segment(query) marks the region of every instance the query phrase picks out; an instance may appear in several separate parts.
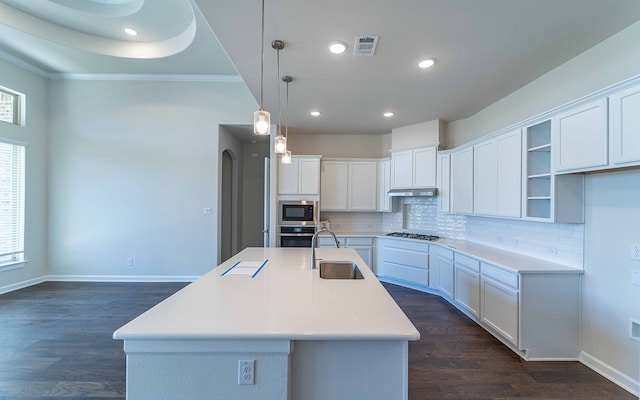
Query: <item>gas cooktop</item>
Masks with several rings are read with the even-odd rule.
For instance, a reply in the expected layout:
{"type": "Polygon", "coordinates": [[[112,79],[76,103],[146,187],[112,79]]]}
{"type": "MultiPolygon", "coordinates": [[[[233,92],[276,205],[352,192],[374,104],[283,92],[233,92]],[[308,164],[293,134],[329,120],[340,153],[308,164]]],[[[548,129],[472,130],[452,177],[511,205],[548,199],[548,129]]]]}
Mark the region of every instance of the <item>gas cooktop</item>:
{"type": "Polygon", "coordinates": [[[413,239],[425,240],[432,241],[439,239],[439,236],[423,234],[412,233],[398,232],[391,232],[393,233],[389,233],[385,236],[397,237],[413,239]]]}

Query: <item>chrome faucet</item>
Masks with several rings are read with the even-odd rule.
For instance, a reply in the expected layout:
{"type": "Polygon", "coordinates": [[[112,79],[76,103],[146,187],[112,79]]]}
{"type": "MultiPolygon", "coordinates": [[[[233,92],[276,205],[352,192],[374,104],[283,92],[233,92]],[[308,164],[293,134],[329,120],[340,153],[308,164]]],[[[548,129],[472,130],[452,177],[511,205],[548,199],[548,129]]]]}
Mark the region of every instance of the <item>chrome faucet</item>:
{"type": "Polygon", "coordinates": [[[322,227],[313,235],[311,243],[311,249],[312,247],[311,256],[311,269],[315,269],[316,267],[316,256],[317,236],[322,232],[326,232],[330,233],[333,237],[335,244],[336,248],[339,248],[339,243],[334,233],[330,230],[325,227],[322,227]]]}

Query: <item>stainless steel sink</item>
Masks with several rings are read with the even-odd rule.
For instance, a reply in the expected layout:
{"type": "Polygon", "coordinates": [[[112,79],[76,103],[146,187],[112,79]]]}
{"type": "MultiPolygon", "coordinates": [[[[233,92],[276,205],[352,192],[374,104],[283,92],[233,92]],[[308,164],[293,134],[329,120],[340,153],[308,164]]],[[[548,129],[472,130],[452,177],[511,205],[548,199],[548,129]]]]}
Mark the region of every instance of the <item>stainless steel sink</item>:
{"type": "Polygon", "coordinates": [[[365,279],[357,266],[357,265],[349,261],[319,261],[320,278],[325,279],[365,279]]]}

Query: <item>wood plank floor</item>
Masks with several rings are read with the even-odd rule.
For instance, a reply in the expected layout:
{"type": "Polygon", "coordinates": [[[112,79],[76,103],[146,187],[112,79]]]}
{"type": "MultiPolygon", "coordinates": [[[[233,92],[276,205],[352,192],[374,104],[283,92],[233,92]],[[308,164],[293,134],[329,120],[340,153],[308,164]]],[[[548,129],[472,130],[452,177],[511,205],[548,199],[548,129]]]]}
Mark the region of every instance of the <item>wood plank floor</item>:
{"type": "MultiPolygon", "coordinates": [[[[48,282],[0,296],[0,400],[71,399],[125,399],[125,359],[121,342],[111,339],[112,332],[125,323],[183,287],[185,283],[106,283],[48,282]]],[[[410,343],[409,397],[413,400],[432,399],[517,400],[550,399],[602,399],[633,400],[638,399],[579,363],[573,362],[524,362],[498,341],[439,297],[391,285],[384,284],[423,336],[420,341],[410,343]]]]}

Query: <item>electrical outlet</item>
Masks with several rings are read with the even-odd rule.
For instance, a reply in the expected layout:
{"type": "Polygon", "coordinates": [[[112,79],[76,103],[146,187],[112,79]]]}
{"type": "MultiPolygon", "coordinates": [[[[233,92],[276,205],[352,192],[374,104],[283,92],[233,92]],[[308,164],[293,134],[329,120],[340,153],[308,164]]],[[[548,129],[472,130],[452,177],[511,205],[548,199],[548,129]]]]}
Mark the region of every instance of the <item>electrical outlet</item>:
{"type": "Polygon", "coordinates": [[[557,248],[553,247],[549,247],[547,250],[549,254],[556,255],[557,255],[557,248]]]}
{"type": "Polygon", "coordinates": [[[133,258],[128,258],[127,261],[127,266],[133,266],[134,263],[133,258]]]}
{"type": "Polygon", "coordinates": [[[631,284],[633,285],[640,286],[640,269],[635,269],[631,271],[631,284]]]}
{"type": "Polygon", "coordinates": [[[255,385],[255,360],[238,360],[238,385],[255,385]]]}
{"type": "Polygon", "coordinates": [[[640,244],[632,244],[631,247],[631,259],[634,260],[640,260],[640,244]]]}
{"type": "Polygon", "coordinates": [[[208,215],[212,215],[212,208],[207,207],[203,209],[203,214],[208,215]]]}

